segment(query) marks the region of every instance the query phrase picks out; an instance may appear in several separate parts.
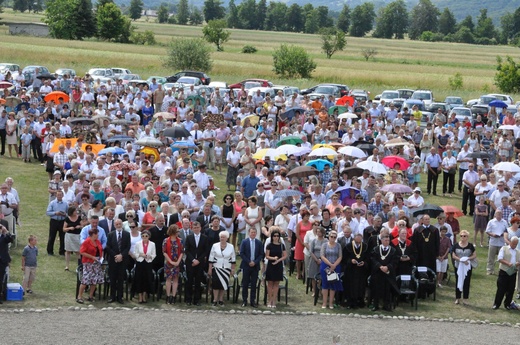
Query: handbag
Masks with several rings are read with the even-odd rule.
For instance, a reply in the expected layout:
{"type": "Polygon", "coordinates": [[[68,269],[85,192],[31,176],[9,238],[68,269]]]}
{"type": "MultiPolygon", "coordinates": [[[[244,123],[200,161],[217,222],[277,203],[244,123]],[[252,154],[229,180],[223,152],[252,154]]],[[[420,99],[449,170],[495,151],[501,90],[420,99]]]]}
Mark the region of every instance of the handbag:
{"type": "Polygon", "coordinates": [[[453,175],[455,175],[457,170],[456,168],[450,168],[448,172],[448,174],[453,175]]]}
{"type": "Polygon", "coordinates": [[[334,271],[330,272],[328,272],[327,275],[327,281],[332,282],[339,281],[339,277],[337,273],[334,271]]]}

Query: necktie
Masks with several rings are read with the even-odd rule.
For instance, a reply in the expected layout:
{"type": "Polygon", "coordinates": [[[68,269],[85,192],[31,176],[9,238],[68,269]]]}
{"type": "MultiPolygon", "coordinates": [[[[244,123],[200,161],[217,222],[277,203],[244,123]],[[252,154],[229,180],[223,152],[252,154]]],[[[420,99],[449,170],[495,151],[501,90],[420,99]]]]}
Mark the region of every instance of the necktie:
{"type": "Polygon", "coordinates": [[[117,242],[118,240],[118,246],[121,251],[122,243],[122,237],[121,232],[122,231],[118,230],[118,237],[117,242]]]}
{"type": "Polygon", "coordinates": [[[199,239],[199,235],[196,235],[195,238],[196,242],[196,246],[198,249],[199,239]]]}
{"type": "Polygon", "coordinates": [[[252,239],[250,240],[251,246],[251,261],[254,261],[255,255],[255,246],[254,239],[252,239]]]}
{"type": "Polygon", "coordinates": [[[107,221],[108,225],[108,229],[106,229],[110,232],[112,227],[112,225],[111,227],[112,221],[108,219],[107,221]]]}
{"type": "Polygon", "coordinates": [[[195,130],[195,140],[199,139],[198,138],[198,130],[195,130]]]}
{"type": "Polygon", "coordinates": [[[209,223],[209,218],[207,215],[205,218],[205,222],[208,223],[209,223]]]}

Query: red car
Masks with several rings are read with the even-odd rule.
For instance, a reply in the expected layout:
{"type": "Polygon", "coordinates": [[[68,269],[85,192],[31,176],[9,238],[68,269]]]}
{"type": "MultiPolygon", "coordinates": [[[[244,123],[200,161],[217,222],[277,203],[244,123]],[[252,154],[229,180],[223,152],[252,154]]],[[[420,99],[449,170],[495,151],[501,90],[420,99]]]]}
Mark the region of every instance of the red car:
{"type": "Polygon", "coordinates": [[[267,80],[263,79],[247,79],[237,83],[233,84],[228,87],[231,89],[239,89],[244,85],[246,90],[250,89],[254,87],[272,87],[273,85],[272,83],[267,80]]]}

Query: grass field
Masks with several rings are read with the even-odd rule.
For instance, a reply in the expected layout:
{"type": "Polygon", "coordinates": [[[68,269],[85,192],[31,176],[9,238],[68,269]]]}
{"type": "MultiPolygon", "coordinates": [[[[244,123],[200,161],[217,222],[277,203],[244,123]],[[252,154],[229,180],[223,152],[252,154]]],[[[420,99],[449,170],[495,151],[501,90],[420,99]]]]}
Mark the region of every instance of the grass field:
{"type": "MultiPolygon", "coordinates": [[[[299,34],[232,30],[231,40],[224,46],[227,51],[213,54],[215,68],[210,74],[213,80],[238,81],[246,77],[265,77],[276,83],[304,87],[323,81],[343,82],[354,88],[364,88],[376,94],[387,88],[403,87],[432,89],[439,100],[450,94],[460,95],[466,99],[476,97],[485,92],[494,91],[493,80],[496,54],[509,55],[520,58],[520,50],[510,47],[488,47],[458,44],[349,38],[346,50],[336,54],[328,61],[320,51],[318,36],[299,34]],[[314,80],[280,80],[271,72],[272,52],[283,42],[301,45],[314,57],[318,65],[314,80]],[[464,90],[455,92],[448,89],[448,78],[458,72],[464,77],[464,90]],[[378,48],[379,53],[375,61],[365,62],[359,52],[366,47],[378,48]],[[260,51],[254,55],[239,54],[240,48],[246,44],[255,45],[260,51]]],[[[25,164],[21,161],[2,157],[0,161],[0,181],[11,175],[15,180],[15,185],[21,196],[22,225],[19,230],[19,246],[13,250],[11,281],[21,282],[20,254],[29,234],[38,235],[40,252],[37,282],[34,286],[35,294],[26,298],[23,303],[9,302],[2,307],[19,308],[62,306],[74,305],[75,274],[64,271],[64,258],[57,256],[49,257],[45,253],[48,231],[48,219],[45,215],[48,197],[47,190],[47,175],[39,164],[25,164]]],[[[161,64],[167,50],[162,46],[135,46],[92,41],[68,41],[29,37],[9,36],[7,26],[0,26],[0,43],[2,47],[2,60],[22,65],[41,64],[53,70],[59,67],[71,67],[81,74],[93,66],[119,66],[128,68],[145,78],[151,75],[169,75],[176,71],[167,71],[161,64]]],[[[495,291],[496,277],[485,277],[486,249],[477,248],[480,264],[473,277],[469,307],[454,306],[454,278],[449,286],[438,291],[437,301],[421,301],[417,312],[406,306],[399,307],[396,314],[477,319],[495,321],[510,321],[517,316],[502,310],[492,312],[491,307],[495,291]]],[[[138,21],[138,30],[154,30],[159,42],[166,43],[174,36],[201,37],[201,28],[154,24],[138,21]]],[[[281,310],[322,310],[313,307],[310,295],[305,295],[305,287],[291,276],[289,306],[280,306],[281,310]]],[[[41,15],[16,14],[6,9],[0,16],[4,22],[39,21],[41,15]]],[[[441,205],[450,204],[460,207],[461,198],[427,197],[427,202],[441,205]]],[[[465,217],[460,220],[462,229],[473,230],[471,218],[465,217]]],[[[215,175],[218,187],[225,188],[223,176],[215,175]]],[[[221,200],[224,191],[219,191],[217,200],[221,200]]],[[[102,302],[96,302],[96,306],[107,306],[102,302]]],[[[238,307],[229,305],[225,308],[238,307]]]]}

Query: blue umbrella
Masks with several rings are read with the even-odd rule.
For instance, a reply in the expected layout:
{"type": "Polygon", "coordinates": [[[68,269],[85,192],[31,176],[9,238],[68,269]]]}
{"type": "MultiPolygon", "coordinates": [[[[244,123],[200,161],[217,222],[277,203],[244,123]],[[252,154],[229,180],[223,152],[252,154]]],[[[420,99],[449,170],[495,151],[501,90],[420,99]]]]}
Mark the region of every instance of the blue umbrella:
{"type": "Polygon", "coordinates": [[[280,114],[280,119],[285,120],[292,120],[292,119],[296,114],[297,111],[301,113],[299,114],[303,114],[305,113],[305,109],[296,107],[295,108],[291,108],[286,110],[284,113],[280,114]]]}
{"type": "Polygon", "coordinates": [[[325,166],[328,165],[331,167],[333,167],[333,163],[332,163],[329,161],[322,159],[315,159],[317,160],[312,160],[306,163],[306,166],[314,166],[319,172],[323,171],[325,166]]]}
{"type": "Polygon", "coordinates": [[[489,104],[490,107],[503,108],[507,108],[508,106],[505,102],[498,100],[493,100],[495,101],[491,101],[489,104]]]}
{"type": "Polygon", "coordinates": [[[107,153],[118,154],[123,154],[127,152],[125,150],[118,147],[109,147],[103,149],[98,152],[98,155],[106,155],[107,153]]]}
{"type": "Polygon", "coordinates": [[[295,197],[300,197],[304,194],[296,190],[288,189],[283,189],[285,190],[281,190],[277,191],[274,195],[274,198],[285,198],[290,196],[295,197]]]}
{"type": "Polygon", "coordinates": [[[24,102],[19,104],[15,107],[15,111],[17,112],[21,110],[21,106],[23,105],[27,108],[25,109],[29,109],[30,105],[28,102],[24,102]]]}
{"type": "Polygon", "coordinates": [[[125,135],[115,135],[107,140],[107,142],[114,142],[118,141],[122,142],[135,141],[135,138],[130,137],[125,135]]]}
{"type": "Polygon", "coordinates": [[[176,141],[170,146],[173,148],[194,148],[198,146],[194,144],[194,143],[186,141],[176,141]]]}

